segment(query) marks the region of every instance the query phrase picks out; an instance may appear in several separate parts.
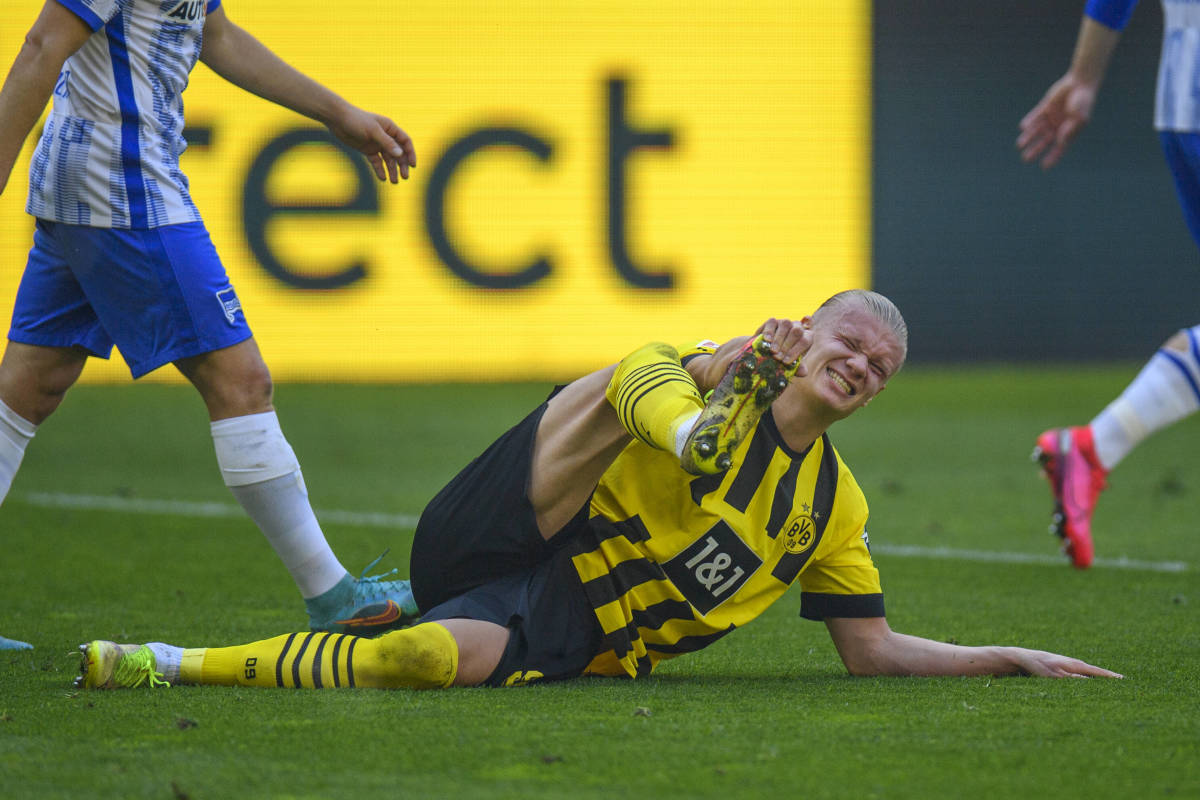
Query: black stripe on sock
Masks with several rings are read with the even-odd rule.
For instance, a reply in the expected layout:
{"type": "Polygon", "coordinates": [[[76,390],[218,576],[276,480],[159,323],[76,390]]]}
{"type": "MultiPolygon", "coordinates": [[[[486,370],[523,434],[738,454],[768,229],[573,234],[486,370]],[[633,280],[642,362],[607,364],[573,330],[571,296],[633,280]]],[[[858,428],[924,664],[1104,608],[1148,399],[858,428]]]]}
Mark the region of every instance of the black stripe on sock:
{"type": "Polygon", "coordinates": [[[656,364],[641,368],[628,375],[617,391],[619,402],[626,403],[632,394],[644,394],[644,387],[651,382],[658,381],[662,382],[674,380],[688,384],[691,388],[691,393],[699,397],[694,381],[689,373],[679,365],[665,364],[656,364]]]}
{"type": "Polygon", "coordinates": [[[635,408],[642,397],[662,386],[672,382],[678,382],[684,384],[692,395],[699,399],[699,395],[694,382],[689,373],[678,364],[666,363],[656,363],[634,369],[622,382],[618,390],[616,409],[623,423],[628,431],[646,443],[651,444],[640,434],[634,422],[635,408]]]}
{"type": "Polygon", "coordinates": [[[634,387],[630,387],[629,392],[622,395],[619,410],[619,416],[628,431],[647,444],[656,447],[652,441],[640,431],[639,427],[635,423],[637,412],[637,406],[643,397],[668,384],[672,383],[691,384],[690,375],[686,380],[678,375],[671,374],[664,377],[656,376],[648,376],[651,380],[658,379],[656,383],[652,383],[648,380],[634,387]]]}
{"type": "Polygon", "coordinates": [[[321,660],[323,651],[329,638],[329,634],[322,634],[313,658],[312,675],[313,688],[323,689],[321,660]]]}
{"type": "Polygon", "coordinates": [[[310,633],[305,636],[304,642],[301,645],[292,663],[293,688],[301,688],[300,669],[300,664],[304,654],[312,640],[314,634],[310,633]]]}
{"type": "Polygon", "coordinates": [[[284,687],[283,676],[283,664],[286,656],[295,638],[299,634],[293,633],[287,639],[277,659],[276,666],[276,685],[281,688],[284,687]]]}
{"type": "Polygon", "coordinates": [[[626,396],[631,392],[637,390],[648,381],[654,380],[665,374],[667,375],[686,376],[690,381],[690,374],[677,363],[665,362],[657,362],[639,367],[630,372],[622,381],[618,389],[618,396],[626,396]]]}
{"type": "Polygon", "coordinates": [[[340,652],[345,636],[338,633],[331,659],[333,671],[333,685],[336,689],[341,687],[340,677],[339,658],[340,652]]]}
{"type": "Polygon", "coordinates": [[[353,653],[359,639],[357,636],[351,637],[351,641],[348,649],[346,661],[347,677],[347,684],[350,688],[354,688],[355,684],[353,664],[353,653]]]}

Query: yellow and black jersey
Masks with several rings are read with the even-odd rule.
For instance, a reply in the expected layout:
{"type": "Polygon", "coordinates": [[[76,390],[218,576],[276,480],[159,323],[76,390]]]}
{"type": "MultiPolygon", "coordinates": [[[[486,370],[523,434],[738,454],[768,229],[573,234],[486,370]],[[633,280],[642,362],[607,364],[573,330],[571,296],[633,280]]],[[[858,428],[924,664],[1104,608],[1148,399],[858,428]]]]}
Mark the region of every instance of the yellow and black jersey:
{"type": "Polygon", "coordinates": [[[787,447],[769,410],[734,455],[734,466],[723,474],[695,477],[683,471],[674,456],[636,441],[627,446],[603,477],[591,500],[588,530],[572,543],[574,564],[605,635],[604,648],[585,671],[592,674],[640,676],[651,672],[659,661],[702,648],[758,616],[798,579],[802,590],[802,615],[808,618],[884,616],[882,591],[864,539],[868,509],[861,489],[825,435],[802,454],[787,447]]]}

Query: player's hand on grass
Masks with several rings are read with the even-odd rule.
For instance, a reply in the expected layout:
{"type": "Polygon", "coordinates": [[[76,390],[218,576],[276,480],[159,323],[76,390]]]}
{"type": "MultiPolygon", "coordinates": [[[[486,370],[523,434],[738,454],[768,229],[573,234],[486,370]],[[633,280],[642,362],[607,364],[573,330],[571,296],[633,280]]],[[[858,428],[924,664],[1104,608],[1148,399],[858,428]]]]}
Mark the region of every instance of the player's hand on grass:
{"type": "Polygon", "coordinates": [[[1048,652],[1018,648],[1011,648],[1013,656],[1020,670],[1026,674],[1043,677],[1060,678],[1088,678],[1093,677],[1124,678],[1121,674],[1089,664],[1081,660],[1048,652]]]}
{"type": "MultiPolygon", "coordinates": [[[[762,324],[755,333],[756,336],[762,334],[771,346],[774,357],[783,363],[789,365],[796,362],[805,355],[813,343],[811,329],[800,321],[771,318],[762,324]]],[[[795,374],[796,377],[802,377],[807,374],[805,366],[801,362],[795,374]]]]}
{"type": "Polygon", "coordinates": [[[327,124],[330,131],[339,139],[350,147],[366,155],[379,181],[390,180],[394,185],[401,178],[409,178],[409,169],[416,166],[416,153],[411,138],[394,122],[386,117],[350,106],[342,116],[327,124]]]}

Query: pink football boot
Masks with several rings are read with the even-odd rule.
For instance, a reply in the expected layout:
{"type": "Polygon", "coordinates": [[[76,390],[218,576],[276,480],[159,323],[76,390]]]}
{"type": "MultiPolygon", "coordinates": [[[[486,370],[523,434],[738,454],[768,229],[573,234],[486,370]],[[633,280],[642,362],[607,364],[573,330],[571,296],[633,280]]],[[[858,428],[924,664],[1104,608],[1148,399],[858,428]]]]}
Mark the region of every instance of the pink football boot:
{"type": "Polygon", "coordinates": [[[1087,568],[1092,563],[1094,551],[1090,528],[1091,519],[1099,493],[1105,488],[1108,471],[1103,468],[1096,457],[1090,426],[1049,429],[1038,437],[1032,457],[1040,463],[1042,471],[1050,484],[1056,502],[1050,530],[1063,540],[1063,550],[1077,568],[1087,568]]]}

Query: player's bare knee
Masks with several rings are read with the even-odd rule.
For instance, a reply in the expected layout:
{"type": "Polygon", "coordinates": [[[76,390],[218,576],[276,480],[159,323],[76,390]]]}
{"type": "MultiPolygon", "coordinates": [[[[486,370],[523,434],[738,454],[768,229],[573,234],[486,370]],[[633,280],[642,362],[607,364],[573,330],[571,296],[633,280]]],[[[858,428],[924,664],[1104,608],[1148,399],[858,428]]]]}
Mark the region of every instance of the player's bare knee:
{"type": "Polygon", "coordinates": [[[511,632],[503,626],[484,621],[460,618],[440,620],[435,623],[449,631],[458,647],[458,658],[457,671],[452,685],[459,687],[477,686],[483,684],[496,669],[506,649],[511,632]]]}
{"type": "Polygon", "coordinates": [[[260,363],[256,365],[239,365],[235,368],[216,369],[189,376],[204,400],[213,419],[222,419],[266,412],[272,410],[273,384],[267,365],[260,363]]]}
{"type": "Polygon", "coordinates": [[[0,398],[10,409],[29,422],[35,425],[41,425],[60,405],[65,395],[66,389],[59,391],[45,391],[41,386],[30,386],[19,392],[0,391],[0,398]]]}
{"type": "Polygon", "coordinates": [[[33,406],[29,415],[21,414],[38,426],[57,410],[71,384],[67,384],[48,387],[37,395],[33,406]]]}
{"type": "Polygon", "coordinates": [[[266,364],[261,361],[256,365],[239,371],[239,377],[235,382],[234,388],[238,395],[237,400],[247,407],[246,413],[258,413],[271,408],[273,396],[273,382],[266,364]]]}
{"type": "Polygon", "coordinates": [[[10,356],[7,352],[4,359],[0,364],[0,399],[12,410],[31,423],[39,425],[57,409],[67,392],[77,379],[82,369],[84,357],[76,359],[35,361],[10,356]]]}

